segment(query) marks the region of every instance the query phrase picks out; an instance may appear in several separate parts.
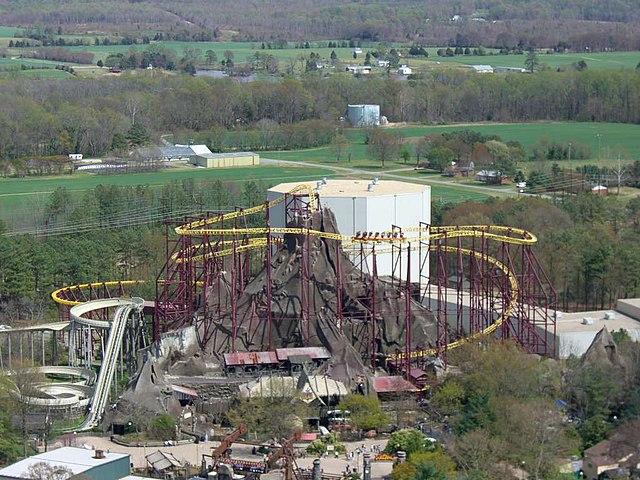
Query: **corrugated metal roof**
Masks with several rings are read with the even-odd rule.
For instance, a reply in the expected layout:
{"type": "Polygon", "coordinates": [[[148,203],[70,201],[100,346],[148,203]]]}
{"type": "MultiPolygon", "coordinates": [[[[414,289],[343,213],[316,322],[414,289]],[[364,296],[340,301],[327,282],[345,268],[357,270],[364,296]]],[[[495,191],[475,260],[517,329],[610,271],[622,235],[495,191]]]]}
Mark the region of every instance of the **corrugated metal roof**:
{"type": "Polygon", "coordinates": [[[170,157],[188,157],[194,155],[193,149],[189,146],[174,146],[172,147],[161,147],[160,150],[163,156],[170,157]]]}
{"type": "Polygon", "coordinates": [[[299,348],[284,348],[276,349],[275,353],[276,353],[278,360],[287,360],[291,356],[298,356],[305,355],[309,357],[314,360],[319,359],[327,359],[331,356],[329,352],[326,348],[322,347],[303,347],[299,348]]]}
{"type": "Polygon", "coordinates": [[[410,370],[409,374],[410,376],[413,380],[417,380],[427,376],[426,372],[418,368],[412,367],[410,370]]]}
{"type": "Polygon", "coordinates": [[[244,352],[228,353],[224,354],[224,361],[227,366],[244,365],[248,365],[271,364],[278,363],[278,358],[275,352],[272,351],[268,352],[244,352]]]}
{"type": "Polygon", "coordinates": [[[174,392],[177,392],[186,395],[194,397],[198,397],[198,395],[196,391],[192,389],[185,387],[177,385],[172,384],[171,387],[174,392]]]}
{"type": "Polygon", "coordinates": [[[377,393],[402,392],[404,391],[409,392],[418,391],[410,382],[399,376],[382,376],[373,378],[373,384],[374,388],[377,393]]]}
{"type": "Polygon", "coordinates": [[[207,152],[205,153],[199,153],[198,155],[205,158],[231,158],[242,157],[253,156],[257,154],[253,152],[237,152],[217,153],[207,152]]]}
{"type": "Polygon", "coordinates": [[[170,453],[166,452],[162,452],[159,450],[146,456],[147,461],[156,471],[161,472],[167,469],[174,467],[181,467],[181,463],[177,459],[177,458],[170,453]]]}

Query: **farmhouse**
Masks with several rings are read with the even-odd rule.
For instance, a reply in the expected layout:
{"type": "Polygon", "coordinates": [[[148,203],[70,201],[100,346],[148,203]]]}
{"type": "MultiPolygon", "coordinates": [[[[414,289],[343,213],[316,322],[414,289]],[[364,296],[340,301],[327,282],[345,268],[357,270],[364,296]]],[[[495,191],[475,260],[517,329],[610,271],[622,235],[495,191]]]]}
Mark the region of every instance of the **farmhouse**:
{"type": "Polygon", "coordinates": [[[398,69],[398,74],[403,75],[411,75],[412,73],[412,69],[406,65],[401,65],[398,69]]]}
{"type": "Polygon", "coordinates": [[[350,65],[345,68],[345,71],[349,72],[355,75],[358,74],[367,74],[371,73],[372,69],[372,67],[368,65],[350,65]]]}
{"type": "Polygon", "coordinates": [[[456,166],[446,167],[443,171],[443,176],[458,178],[469,177],[473,174],[474,170],[473,165],[465,166],[460,166],[454,165],[456,166]]]}
{"type": "Polygon", "coordinates": [[[510,183],[511,180],[505,175],[501,172],[493,170],[480,170],[476,175],[476,181],[492,184],[505,184],[510,183]]]}

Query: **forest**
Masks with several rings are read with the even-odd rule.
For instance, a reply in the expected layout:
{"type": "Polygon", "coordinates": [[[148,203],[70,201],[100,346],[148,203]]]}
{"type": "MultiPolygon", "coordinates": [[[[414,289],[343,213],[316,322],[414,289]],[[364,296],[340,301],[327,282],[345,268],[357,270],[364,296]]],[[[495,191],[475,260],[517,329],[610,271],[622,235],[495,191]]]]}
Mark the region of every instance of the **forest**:
{"type": "Polygon", "coordinates": [[[134,0],[87,1],[23,0],[3,0],[0,4],[0,24],[19,26],[59,26],[64,32],[76,34],[91,31],[114,31],[125,33],[145,30],[165,32],[175,39],[222,38],[251,41],[283,39],[291,41],[322,39],[356,39],[379,41],[414,41],[426,45],[438,46],[451,44],[497,46],[552,47],[560,43],[572,42],[595,49],[610,48],[629,50],[638,49],[640,34],[638,3],[632,0],[567,0],[560,3],[550,0],[537,0],[512,2],[504,0],[460,0],[452,3],[446,0],[350,1],[331,0],[287,2],[275,2],[266,0],[226,2],[215,0],[192,0],[179,2],[134,0]]]}
{"type": "Polygon", "coordinates": [[[145,74],[89,79],[1,81],[0,89],[0,169],[5,175],[11,171],[10,162],[19,162],[30,156],[44,156],[83,152],[88,156],[102,155],[127,145],[123,141],[133,124],[145,129],[154,139],[162,134],[175,133],[187,138],[195,136],[219,151],[222,137],[235,138],[235,148],[260,149],[290,149],[330,143],[338,119],[345,114],[348,103],[367,103],[374,99],[381,105],[381,113],[392,122],[448,123],[489,121],[506,122],[524,122],[541,120],[640,123],[640,70],[563,72],[540,72],[533,75],[481,75],[455,70],[443,70],[430,73],[417,80],[402,81],[391,78],[358,78],[345,74],[324,78],[318,73],[310,73],[300,79],[286,78],[281,81],[259,81],[239,84],[229,80],[145,74]]]}

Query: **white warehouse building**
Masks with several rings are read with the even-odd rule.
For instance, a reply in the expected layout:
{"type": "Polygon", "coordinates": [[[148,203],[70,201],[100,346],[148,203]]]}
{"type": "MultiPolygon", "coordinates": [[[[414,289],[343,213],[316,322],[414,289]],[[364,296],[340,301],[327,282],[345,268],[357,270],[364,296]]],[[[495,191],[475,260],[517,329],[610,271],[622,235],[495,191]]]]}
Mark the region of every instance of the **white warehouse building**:
{"type": "MultiPolygon", "coordinates": [[[[390,231],[393,225],[401,227],[418,227],[420,222],[431,224],[431,191],[429,186],[396,181],[376,180],[330,180],[312,185],[320,198],[321,207],[330,209],[335,215],[339,232],[346,236],[352,236],[359,232],[379,232],[390,231]]],[[[283,201],[270,209],[270,223],[272,227],[285,227],[285,205],[283,201]]],[[[379,254],[377,258],[377,271],[379,276],[392,274],[392,261],[391,254],[379,254]]],[[[290,191],[301,183],[283,183],[268,189],[268,200],[270,201],[290,191]]],[[[419,256],[417,251],[411,251],[411,281],[419,281],[419,256]]],[[[404,252],[402,261],[396,270],[396,275],[406,278],[406,256],[404,252]]],[[[418,232],[404,232],[406,238],[417,236],[418,232]]],[[[424,265],[423,275],[428,275],[428,265],[424,265]]],[[[413,244],[417,247],[417,239],[413,244]]],[[[389,250],[381,246],[380,249],[389,250]]]]}
{"type": "Polygon", "coordinates": [[[563,359],[573,356],[579,357],[585,353],[600,330],[606,327],[609,332],[625,330],[632,340],[640,342],[640,299],[618,299],[615,310],[588,311],[567,313],[558,311],[556,317],[555,341],[556,351],[559,358],[563,359]]]}

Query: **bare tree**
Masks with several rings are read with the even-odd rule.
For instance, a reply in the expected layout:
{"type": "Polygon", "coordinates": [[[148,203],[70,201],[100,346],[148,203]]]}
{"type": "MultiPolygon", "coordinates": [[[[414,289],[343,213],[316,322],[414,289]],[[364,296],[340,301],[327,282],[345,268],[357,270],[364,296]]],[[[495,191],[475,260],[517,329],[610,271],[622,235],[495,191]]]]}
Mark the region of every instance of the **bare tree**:
{"type": "Polygon", "coordinates": [[[400,139],[394,135],[383,132],[379,130],[375,130],[369,138],[367,151],[369,155],[382,163],[383,170],[385,166],[385,162],[395,159],[397,159],[400,151],[400,139]]]}
{"type": "Polygon", "coordinates": [[[21,431],[23,439],[23,453],[26,458],[27,455],[27,444],[29,433],[29,428],[27,418],[32,409],[32,399],[39,394],[35,386],[44,381],[44,377],[38,370],[27,364],[23,364],[12,371],[9,378],[10,381],[5,383],[5,393],[7,393],[14,399],[16,404],[14,412],[19,416],[21,431]]]}
{"type": "Polygon", "coordinates": [[[29,465],[27,473],[29,479],[36,480],[66,480],[70,478],[74,475],[72,470],[70,468],[62,466],[54,466],[44,461],[29,465]]]}
{"type": "Polygon", "coordinates": [[[620,190],[621,184],[627,177],[628,172],[627,167],[621,164],[621,157],[619,153],[617,159],[617,164],[612,170],[616,178],[617,184],[617,194],[620,195],[620,190]]]}
{"type": "Polygon", "coordinates": [[[337,134],[334,138],[332,145],[332,149],[336,157],[336,161],[339,162],[342,156],[343,155],[348,144],[347,138],[341,134],[337,134]]]}

